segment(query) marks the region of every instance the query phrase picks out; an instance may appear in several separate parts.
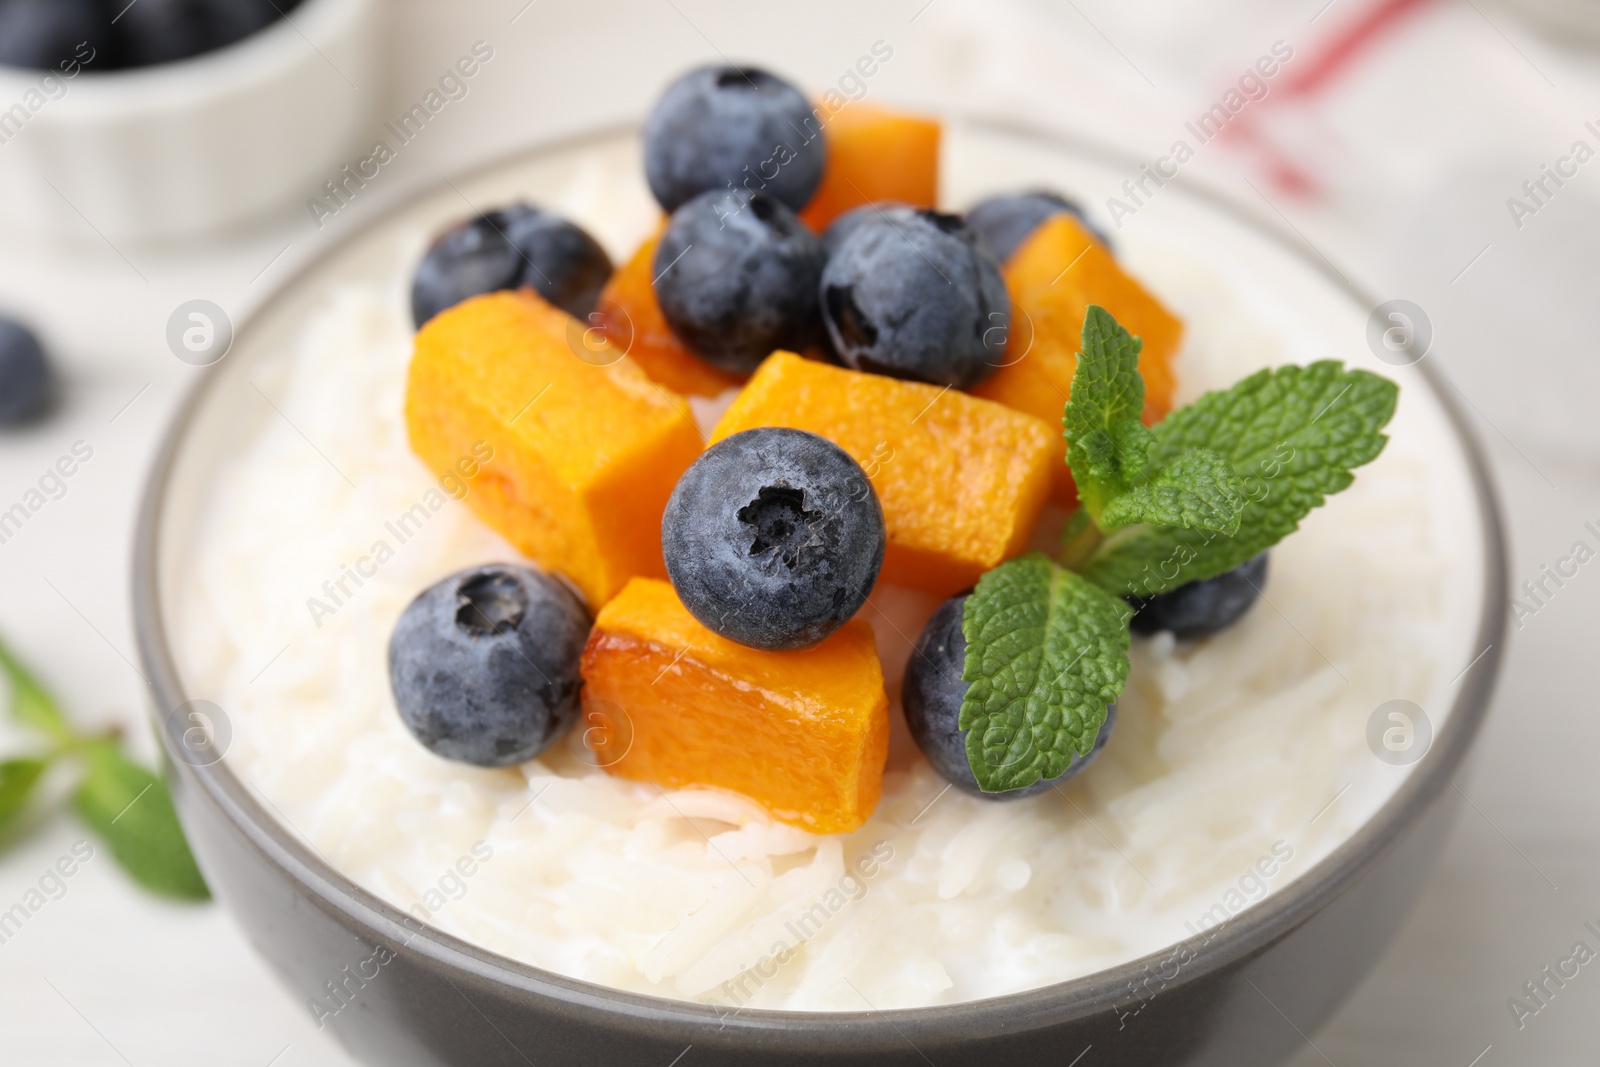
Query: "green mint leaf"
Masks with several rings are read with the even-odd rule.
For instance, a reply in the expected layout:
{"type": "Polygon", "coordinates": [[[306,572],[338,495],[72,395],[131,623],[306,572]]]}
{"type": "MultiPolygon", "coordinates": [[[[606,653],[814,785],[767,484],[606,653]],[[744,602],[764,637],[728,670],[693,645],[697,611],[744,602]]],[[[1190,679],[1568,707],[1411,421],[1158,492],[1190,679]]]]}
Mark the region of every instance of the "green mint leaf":
{"type": "Polygon", "coordinates": [[[1205,530],[1231,536],[1238,532],[1245,503],[1244,485],[1230,463],[1212,450],[1203,448],[1184,454],[1146,481],[1111,501],[1101,515],[1100,525],[1106,530],[1142,523],[1153,525],[1205,530]]]}
{"type": "Polygon", "coordinates": [[[1211,450],[1227,461],[1241,479],[1245,502],[1237,531],[1230,536],[1214,530],[1133,525],[1110,533],[1080,569],[1087,578],[1115,595],[1151,595],[1232,570],[1293,533],[1304,516],[1353,482],[1353,470],[1378,457],[1388,439],[1381,431],[1395,413],[1399,387],[1389,380],[1362,370],[1348,370],[1333,360],[1262,370],[1226,390],[1209,393],[1155,425],[1149,458],[1150,482],[1158,482],[1166,469],[1199,449],[1211,450]]]}
{"type": "Polygon", "coordinates": [[[18,758],[0,761],[0,832],[22,814],[35,787],[49,766],[49,760],[29,758],[18,758]]]}
{"type": "Polygon", "coordinates": [[[66,742],[75,738],[58,706],[50,695],[0,641],[0,671],[7,679],[12,696],[12,714],[20,722],[44,733],[56,740],[66,742]]]}
{"type": "Polygon", "coordinates": [[[1068,444],[1067,456],[1083,506],[1098,520],[1109,501],[1129,490],[1144,469],[1151,433],[1141,422],[1144,403],[1144,383],[1137,366],[1142,341],[1129,335],[1104,308],[1092,305],[1087,310],[1081,336],[1081,348],[1062,424],[1068,444]]]}
{"type": "Polygon", "coordinates": [[[73,802],[82,818],[106,841],[114,858],[140,885],[156,893],[182,899],[203,900],[210,896],[180,827],[168,789],[160,778],[130,760],[113,741],[94,743],[83,752],[87,771],[73,802]]]}
{"type": "Polygon", "coordinates": [[[963,632],[967,642],[963,679],[970,683],[960,711],[959,726],[967,730],[966,753],[981,789],[989,793],[1017,789],[1064,773],[1074,756],[1089,754],[1109,707],[1119,696],[1128,677],[1129,606],[1037,552],[1006,563],[982,576],[963,609],[963,632]]]}

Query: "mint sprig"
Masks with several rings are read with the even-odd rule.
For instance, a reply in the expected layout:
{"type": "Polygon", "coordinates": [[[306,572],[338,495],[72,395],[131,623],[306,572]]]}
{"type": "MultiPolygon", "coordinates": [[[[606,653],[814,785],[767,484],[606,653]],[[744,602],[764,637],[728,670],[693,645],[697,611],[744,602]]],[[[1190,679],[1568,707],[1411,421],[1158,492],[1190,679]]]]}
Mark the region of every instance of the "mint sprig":
{"type": "Polygon", "coordinates": [[[985,573],[963,608],[963,629],[968,649],[962,678],[970,684],[960,709],[959,726],[967,731],[968,758],[982,790],[999,793],[1062,774],[1074,757],[1090,753],[1110,705],[1121,691],[1128,675],[1128,605],[1036,552],[985,573]]]}
{"type": "Polygon", "coordinates": [[[1150,596],[1229,571],[1274,545],[1296,530],[1303,517],[1354,481],[1354,469],[1376,458],[1388,440],[1381,431],[1395,412],[1399,389],[1393,382],[1365,371],[1349,370],[1330,360],[1307,365],[1260,370],[1229,389],[1207,394],[1154,426],[1148,464],[1156,482],[1203,451],[1222,457],[1238,476],[1244,505],[1234,532],[1153,520],[1121,530],[1104,540],[1081,568],[1087,578],[1116,595],[1150,596]]]}
{"type": "Polygon", "coordinates": [[[42,736],[48,746],[42,753],[0,761],[0,832],[11,828],[34,803],[38,787],[51,769],[64,760],[78,765],[80,776],[72,801],[81,818],[106,841],[114,858],[139,884],[152,892],[181,899],[204,900],[210,896],[180,826],[164,780],[129,759],[117,736],[84,734],[73,728],[52,696],[5,647],[0,643],[0,674],[7,679],[12,717],[42,736]]]}
{"type": "Polygon", "coordinates": [[[963,608],[968,690],[959,713],[970,764],[983,791],[1013,790],[1063,773],[1074,755],[1086,755],[1127,680],[1130,611],[1123,598],[1150,596],[1227,572],[1283,540],[1311,510],[1352,483],[1355,469],[1380,455],[1398,399],[1398,386],[1384,378],[1329,361],[1259,371],[1227,390],[1211,392],[1147,430],[1140,421],[1145,390],[1136,365],[1141,345],[1102,308],[1091,305],[1085,317],[1080,357],[1062,423],[1081,506],[1067,523],[1061,564],[1035,553],[1006,563],[985,574],[963,608]]]}

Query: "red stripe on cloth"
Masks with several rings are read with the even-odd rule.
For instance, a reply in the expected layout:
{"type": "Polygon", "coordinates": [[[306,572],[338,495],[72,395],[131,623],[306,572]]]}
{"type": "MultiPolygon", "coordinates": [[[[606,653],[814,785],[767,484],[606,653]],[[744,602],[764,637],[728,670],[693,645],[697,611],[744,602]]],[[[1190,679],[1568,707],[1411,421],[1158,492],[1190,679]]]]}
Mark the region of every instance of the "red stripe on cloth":
{"type": "Polygon", "coordinates": [[[1341,72],[1369,46],[1394,29],[1403,17],[1431,2],[1431,0],[1382,0],[1369,8],[1358,18],[1330,36],[1308,65],[1296,68],[1284,89],[1286,96],[1312,95],[1341,72]]]}

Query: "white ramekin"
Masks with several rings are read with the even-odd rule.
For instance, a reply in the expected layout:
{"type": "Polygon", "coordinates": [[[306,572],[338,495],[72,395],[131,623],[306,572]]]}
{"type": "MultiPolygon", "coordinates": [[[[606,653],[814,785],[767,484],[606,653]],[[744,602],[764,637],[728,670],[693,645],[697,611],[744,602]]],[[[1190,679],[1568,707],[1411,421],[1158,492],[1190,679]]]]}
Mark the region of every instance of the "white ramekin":
{"type": "Polygon", "coordinates": [[[381,91],[378,0],[307,0],[281,21],[234,45],[187,60],[147,68],[96,72],[92,60],[73,77],[0,67],[0,226],[44,234],[81,231],[86,222],[110,241],[146,242],[203,235],[227,229],[304,194],[338,166],[370,125],[381,91]]]}

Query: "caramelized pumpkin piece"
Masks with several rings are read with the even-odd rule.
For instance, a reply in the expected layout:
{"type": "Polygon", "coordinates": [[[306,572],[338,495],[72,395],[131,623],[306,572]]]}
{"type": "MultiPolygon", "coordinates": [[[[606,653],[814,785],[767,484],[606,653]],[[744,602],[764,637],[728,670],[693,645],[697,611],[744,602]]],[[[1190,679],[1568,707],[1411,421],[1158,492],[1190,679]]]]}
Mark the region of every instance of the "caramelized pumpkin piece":
{"type": "Polygon", "coordinates": [[[817,834],[856,830],[868,819],[879,799],[888,743],[888,704],[871,628],[855,619],[816,646],[792,652],[763,652],[723,639],[692,618],[667,582],[636,578],[599,612],[582,659],[583,697],[588,720],[613,726],[590,734],[596,756],[609,773],[670,788],[715,787],[741,793],[765,807],[774,818],[817,834]]]}
{"type": "MultiPolygon", "coordinates": [[[[1138,365],[1146,385],[1144,421],[1152,425],[1170,411],[1175,383],[1172,365],[1182,337],[1182,323],[1120,266],[1113,257],[1073,216],[1063,214],[1046,221],[1013,254],[1003,270],[1014,309],[1005,365],[971,392],[1059,425],[1071,388],[1086,310],[1091,303],[1106,308],[1130,333],[1144,341],[1138,365]]],[[[1065,460],[1065,441],[1058,432],[1054,445],[1052,498],[1069,508],[1076,503],[1076,490],[1065,460]]]]}
{"type": "Polygon", "coordinates": [[[583,325],[527,289],[477,296],[439,314],[418,332],[407,382],[406,419],[412,448],[434,472],[443,474],[487,444],[494,452],[473,483],[466,501],[483,520],[541,566],[566,574],[596,607],[611,598],[633,575],[665,575],[660,543],[660,519],[673,486],[703,448],[700,434],[678,399],[649,380],[633,361],[605,352],[594,363],[578,358],[572,346],[583,325]]]}
{"type": "Polygon", "coordinates": [[[934,207],[938,201],[940,124],[935,120],[856,101],[831,111],[819,103],[816,113],[823,118],[828,156],[820,186],[800,216],[815,232],[820,232],[839,214],[868,202],[896,199],[916,207],[934,207]]]}
{"type": "Polygon", "coordinates": [[[681,394],[714,397],[742,380],[723,372],[697,357],[672,331],[660,309],[653,286],[655,253],[660,232],[647,239],[627,262],[613,274],[600,295],[597,308],[598,325],[613,346],[627,353],[651,379],[681,394]]]}
{"type": "Polygon", "coordinates": [[[833,441],[861,463],[879,497],[885,516],[888,543],[881,578],[886,581],[948,596],[973,584],[981,574],[1022,550],[1048,493],[1052,464],[1059,462],[1061,432],[1039,419],[955,390],[848,370],[777,351],[764,362],[713,430],[712,442],[753,427],[778,426],[808,430],[833,441]]]}

